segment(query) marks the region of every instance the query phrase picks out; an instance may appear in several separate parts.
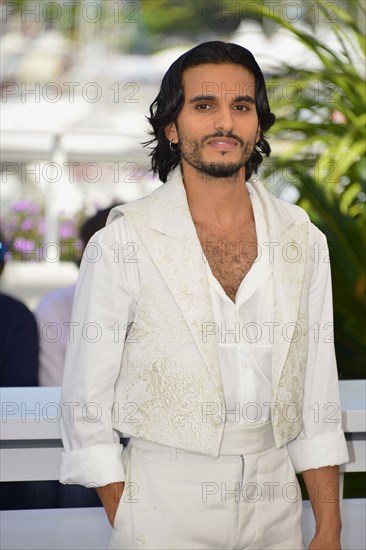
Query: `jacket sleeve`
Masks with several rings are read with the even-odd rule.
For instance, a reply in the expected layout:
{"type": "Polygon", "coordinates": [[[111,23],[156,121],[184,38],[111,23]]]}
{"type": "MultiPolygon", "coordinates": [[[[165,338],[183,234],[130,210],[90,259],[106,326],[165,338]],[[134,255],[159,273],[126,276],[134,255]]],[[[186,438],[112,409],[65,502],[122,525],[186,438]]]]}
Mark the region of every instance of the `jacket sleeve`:
{"type": "Polygon", "coordinates": [[[314,256],[314,267],[309,296],[309,346],[305,380],[303,415],[303,427],[301,433],[292,441],[288,445],[288,450],[296,471],[300,472],[309,469],[342,464],[349,461],[347,446],[341,423],[341,411],[336,361],[333,336],[333,315],[331,274],[328,248],[326,238],[315,226],[311,225],[312,243],[310,247],[311,252],[314,256]]]}
{"type": "Polygon", "coordinates": [[[124,244],[133,245],[135,237],[123,217],[94,234],[84,253],[76,288],[66,356],[61,401],[62,418],[60,422],[64,451],[62,458],[60,481],[65,484],[71,483],[94,487],[124,480],[124,469],[121,455],[120,434],[113,429],[112,421],[114,397],[114,385],[118,376],[128,323],[134,318],[138,288],[138,277],[137,264],[126,261],[124,244]]]}

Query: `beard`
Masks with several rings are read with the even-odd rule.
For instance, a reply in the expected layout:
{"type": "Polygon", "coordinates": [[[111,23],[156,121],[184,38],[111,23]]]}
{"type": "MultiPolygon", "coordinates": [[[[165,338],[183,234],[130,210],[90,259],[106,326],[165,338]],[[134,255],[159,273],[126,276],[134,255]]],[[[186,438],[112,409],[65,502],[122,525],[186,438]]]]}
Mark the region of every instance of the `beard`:
{"type": "MultiPolygon", "coordinates": [[[[213,136],[202,138],[201,142],[197,140],[185,137],[184,135],[179,135],[180,151],[181,157],[191,166],[200,172],[212,178],[224,178],[233,179],[246,164],[250,157],[253,151],[254,143],[245,142],[240,138],[229,133],[228,135],[220,134],[216,134],[213,136]],[[213,137],[229,137],[237,140],[241,149],[240,159],[234,163],[233,161],[209,162],[205,161],[202,154],[203,142],[213,137]]],[[[222,156],[226,155],[223,151],[222,156]]]]}

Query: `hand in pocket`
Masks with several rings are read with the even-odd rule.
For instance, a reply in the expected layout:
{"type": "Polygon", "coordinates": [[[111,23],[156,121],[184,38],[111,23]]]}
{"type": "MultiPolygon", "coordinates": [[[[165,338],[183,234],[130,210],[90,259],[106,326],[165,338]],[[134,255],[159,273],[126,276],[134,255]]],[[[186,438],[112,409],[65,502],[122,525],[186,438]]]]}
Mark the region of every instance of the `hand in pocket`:
{"type": "Polygon", "coordinates": [[[102,487],[96,488],[99,497],[104,507],[109,521],[112,527],[114,527],[114,522],[117,511],[123,493],[125,482],[116,482],[102,487]]]}

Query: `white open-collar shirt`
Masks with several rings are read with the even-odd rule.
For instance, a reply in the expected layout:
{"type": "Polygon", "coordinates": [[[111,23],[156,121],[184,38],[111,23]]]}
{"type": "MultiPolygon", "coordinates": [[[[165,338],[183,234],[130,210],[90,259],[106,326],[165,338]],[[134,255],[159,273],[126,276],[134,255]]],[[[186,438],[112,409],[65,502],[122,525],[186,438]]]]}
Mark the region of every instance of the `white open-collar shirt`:
{"type": "MultiPolygon", "coordinates": [[[[213,275],[206,259],[207,271],[215,323],[211,330],[216,334],[226,407],[226,422],[231,423],[242,423],[267,422],[270,418],[269,404],[271,397],[272,333],[271,328],[273,320],[273,297],[272,270],[267,251],[262,244],[268,242],[267,225],[260,204],[252,190],[251,185],[247,184],[252,203],[257,236],[257,256],[251,268],[242,281],[238,289],[234,303],[227,295],[218,281],[213,275]]],[[[242,254],[253,254],[253,247],[247,250],[241,249],[242,254]]]]}
{"type": "MultiPolygon", "coordinates": [[[[212,273],[206,260],[214,318],[214,322],[210,328],[217,338],[220,366],[225,398],[226,418],[227,423],[244,423],[267,422],[270,418],[272,346],[273,336],[273,277],[268,251],[267,223],[254,187],[248,182],[247,186],[253,209],[257,235],[257,258],[241,283],[233,303],[212,273]]],[[[287,445],[295,470],[300,471],[348,462],[348,453],[341,422],[337,379],[327,379],[326,372],[334,372],[332,368],[325,368],[335,361],[334,347],[332,343],[325,343],[324,332],[316,342],[309,330],[309,359],[306,374],[303,413],[303,427],[301,433],[287,445]]],[[[124,262],[118,264],[118,269],[102,262],[83,262],[80,271],[73,309],[73,318],[81,322],[86,321],[86,304],[96,320],[100,310],[108,310],[110,315],[124,323],[133,321],[137,306],[140,289],[138,263],[124,262]],[[99,277],[108,277],[110,294],[101,296],[98,289],[99,277]]],[[[104,484],[100,471],[109,471],[108,483],[125,479],[122,460],[116,460],[120,453],[119,434],[102,434],[97,430],[96,435],[86,430],[85,423],[76,419],[71,423],[65,423],[62,429],[65,450],[60,480],[65,483],[85,484],[88,477],[98,484],[104,484]]],[[[332,296],[330,267],[323,257],[314,267],[313,282],[310,292],[313,304],[309,311],[309,326],[327,326],[332,310],[332,296]]],[[[124,215],[118,223],[96,233],[92,240],[103,248],[113,244],[138,242],[139,237],[124,215]]],[[[66,360],[66,370],[75,371],[83,364],[88,368],[88,384],[94,380],[96,389],[101,387],[101,365],[87,351],[88,342],[82,339],[78,341],[78,352],[66,360]]],[[[63,396],[83,401],[83,388],[79,384],[76,389],[72,375],[64,379],[63,396]]],[[[106,354],[103,369],[106,375],[120,362],[121,350],[115,345],[106,354]]],[[[99,396],[103,401],[103,393],[98,390],[99,396]]]]}

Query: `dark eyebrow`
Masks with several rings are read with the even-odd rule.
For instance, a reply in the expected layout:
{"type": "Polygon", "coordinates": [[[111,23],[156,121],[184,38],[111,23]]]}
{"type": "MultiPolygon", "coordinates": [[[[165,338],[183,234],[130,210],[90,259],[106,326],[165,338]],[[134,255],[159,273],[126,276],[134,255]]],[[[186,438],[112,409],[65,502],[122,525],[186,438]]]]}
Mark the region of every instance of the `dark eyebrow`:
{"type": "Polygon", "coordinates": [[[189,100],[189,103],[194,103],[202,101],[212,101],[217,100],[217,97],[212,95],[199,95],[195,96],[189,100]]]}
{"type": "Polygon", "coordinates": [[[234,99],[234,102],[247,102],[253,104],[255,104],[255,100],[252,96],[248,95],[244,95],[240,96],[236,96],[234,99]]]}
{"type": "MultiPolygon", "coordinates": [[[[198,102],[205,101],[215,101],[219,99],[219,96],[209,95],[197,95],[190,99],[189,102],[191,104],[198,102]]],[[[255,100],[252,96],[248,95],[244,95],[240,96],[236,96],[233,101],[234,102],[247,102],[253,104],[255,104],[255,100]]]]}

